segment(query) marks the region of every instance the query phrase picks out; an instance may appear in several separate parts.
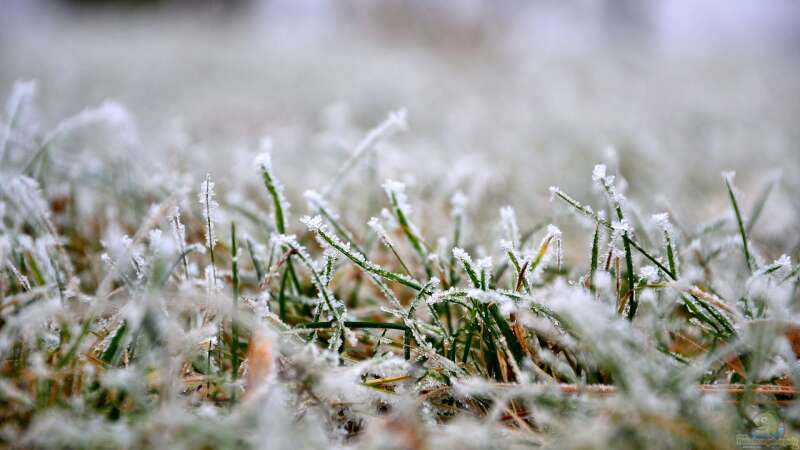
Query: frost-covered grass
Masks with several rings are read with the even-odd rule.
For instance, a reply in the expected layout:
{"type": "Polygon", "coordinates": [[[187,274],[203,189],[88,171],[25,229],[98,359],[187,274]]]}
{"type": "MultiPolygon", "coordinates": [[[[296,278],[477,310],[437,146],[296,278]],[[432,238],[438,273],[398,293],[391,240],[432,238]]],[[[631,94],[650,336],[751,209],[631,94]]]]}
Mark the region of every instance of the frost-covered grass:
{"type": "MultiPolygon", "coordinates": [[[[110,101],[54,123],[39,113],[36,83],[20,82],[11,88],[0,126],[0,441],[17,448],[676,448],[727,448],[774,416],[793,437],[800,413],[794,402],[800,335],[797,309],[799,276],[796,142],[778,119],[765,158],[786,160],[782,179],[760,170],[756,149],[712,153],[715,163],[730,162],[748,182],[741,188],[733,173],[703,172],[684,151],[606,150],[593,133],[575,135],[568,153],[517,151],[526,144],[510,139],[495,159],[452,150],[432,154],[425,118],[417,141],[413,108],[365,115],[373,128],[358,126],[340,105],[327,109],[317,135],[296,137],[297,129],[279,129],[277,138],[245,136],[246,146],[220,150],[195,141],[179,126],[161,140],[149,141],[125,106],[110,101]],[[334,158],[297,150],[308,142],[337,148],[334,158]],[[605,158],[592,168],[569,158],[587,154],[605,158]],[[678,207],[664,195],[681,195],[678,207]]],[[[471,142],[478,124],[483,137],[504,136],[488,119],[491,100],[475,105],[433,105],[433,114],[454,114],[443,127],[455,147],[471,142]]],[[[619,133],[645,147],[664,130],[641,118],[642,130],[619,133]]],[[[671,142],[692,141],[686,128],[671,123],[665,131],[682,131],[671,142]]],[[[712,134],[751,116],[733,112],[723,123],[712,134]]],[[[762,134],[743,127],[738,137],[750,143],[762,134]]],[[[727,102],[708,97],[709,110],[724,110],[727,102]]],[[[554,137],[519,127],[540,143],[554,137]]],[[[758,97],[759,88],[742,93],[758,97]]]]}

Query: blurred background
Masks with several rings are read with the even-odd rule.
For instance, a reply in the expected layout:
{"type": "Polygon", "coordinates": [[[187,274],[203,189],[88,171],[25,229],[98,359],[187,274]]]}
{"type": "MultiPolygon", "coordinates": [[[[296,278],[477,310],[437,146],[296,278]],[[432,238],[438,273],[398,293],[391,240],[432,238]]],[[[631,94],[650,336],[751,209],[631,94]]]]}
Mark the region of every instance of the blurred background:
{"type": "MultiPolygon", "coordinates": [[[[135,121],[140,148],[115,155],[149,174],[153,168],[197,175],[213,169],[223,190],[239,182],[234,175],[249,168],[260,136],[273,136],[277,163],[298,204],[300,192],[328,179],[364,132],[397,108],[408,108],[410,130],[385,141],[380,148],[379,179],[390,177],[407,181],[414,193],[466,191],[485,207],[487,220],[495,220],[497,207],[510,202],[527,218],[554,213],[548,202],[547,186],[557,185],[586,199],[590,194],[590,167],[602,160],[627,180],[631,197],[648,200],[648,214],[666,207],[666,200],[689,221],[710,220],[728,210],[719,172],[737,169],[747,205],[764,184],[782,172],[784,188],[760,231],[769,237],[798,224],[800,200],[789,194],[800,184],[800,126],[800,2],[789,0],[697,0],[691,1],[581,0],[569,2],[552,0],[383,0],[182,0],[4,0],[0,11],[0,91],[8,93],[15,79],[37,79],[39,113],[49,124],[110,98],[127,107],[135,121]]],[[[66,155],[114,153],[103,141],[85,139],[63,149],[66,155]]],[[[363,185],[346,188],[357,194],[363,185]]]]}
{"type": "Polygon", "coordinates": [[[204,16],[219,25],[226,20],[247,20],[262,26],[272,26],[281,21],[302,19],[329,26],[344,25],[366,27],[372,31],[399,37],[428,37],[440,42],[458,40],[463,44],[501,38],[519,32],[541,40],[544,36],[582,38],[618,38],[635,34],[639,44],[669,45],[699,39],[705,44],[712,42],[730,44],[775,44],[796,49],[800,35],[800,6],[791,0],[731,1],[707,0],[661,0],[649,2],[630,0],[578,0],[568,1],[542,0],[467,0],[456,2],[441,0],[345,0],[339,1],[305,0],[5,0],[3,7],[4,26],[24,26],[45,16],[127,15],[169,15],[173,19],[182,16],[204,16]]]}

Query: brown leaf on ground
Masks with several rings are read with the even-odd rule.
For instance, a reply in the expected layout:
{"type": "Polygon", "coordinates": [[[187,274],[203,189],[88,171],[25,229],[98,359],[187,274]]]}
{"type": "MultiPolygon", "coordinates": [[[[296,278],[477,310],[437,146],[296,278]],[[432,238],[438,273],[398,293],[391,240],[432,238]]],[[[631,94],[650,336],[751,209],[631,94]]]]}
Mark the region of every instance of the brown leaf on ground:
{"type": "Polygon", "coordinates": [[[274,371],[275,361],[275,357],[273,349],[274,344],[271,338],[264,333],[256,331],[251,336],[247,356],[247,368],[245,378],[246,397],[260,387],[271,378],[270,376],[274,371]]]}
{"type": "Polygon", "coordinates": [[[794,353],[797,357],[800,357],[800,326],[796,325],[789,325],[784,332],[785,337],[787,338],[791,346],[794,353]]]}

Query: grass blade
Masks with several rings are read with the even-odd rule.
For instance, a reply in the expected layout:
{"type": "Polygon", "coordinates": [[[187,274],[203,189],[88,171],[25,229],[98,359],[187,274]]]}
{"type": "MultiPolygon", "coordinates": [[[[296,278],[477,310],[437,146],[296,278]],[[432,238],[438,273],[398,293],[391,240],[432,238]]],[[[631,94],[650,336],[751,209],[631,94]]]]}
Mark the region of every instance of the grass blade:
{"type": "Polygon", "coordinates": [[[590,264],[589,285],[593,286],[595,274],[598,266],[599,248],[600,222],[597,222],[593,236],[591,253],[590,264]]]}
{"type": "MultiPolygon", "coordinates": [[[[231,230],[232,286],[232,294],[231,333],[231,356],[232,378],[235,382],[237,378],[239,366],[239,356],[238,352],[239,336],[237,320],[238,303],[240,294],[240,284],[238,264],[239,250],[236,235],[236,227],[234,221],[231,224],[231,230]]],[[[235,399],[235,394],[232,394],[232,399],[235,399]]]]}
{"type": "Polygon", "coordinates": [[[747,223],[746,230],[749,234],[760,217],[772,191],[778,182],[778,178],[774,178],[769,181],[757,199],[755,205],[747,223]]]}
{"type": "Polygon", "coordinates": [[[751,261],[751,256],[749,250],[747,234],[736,197],[734,191],[732,184],[735,173],[729,172],[723,174],[728,193],[733,207],[740,235],[742,240],[744,257],[748,271],[752,273],[753,269],[751,261]]]}

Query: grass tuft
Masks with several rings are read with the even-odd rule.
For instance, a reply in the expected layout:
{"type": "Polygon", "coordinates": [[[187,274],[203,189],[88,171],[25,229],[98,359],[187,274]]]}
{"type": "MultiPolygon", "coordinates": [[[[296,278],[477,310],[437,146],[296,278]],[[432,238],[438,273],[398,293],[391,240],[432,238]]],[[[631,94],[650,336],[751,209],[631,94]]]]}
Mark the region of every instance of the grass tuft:
{"type": "MultiPolygon", "coordinates": [[[[718,436],[731,436],[731,426],[749,427],[754,414],[775,414],[788,431],[798,423],[781,405],[795,399],[796,327],[792,323],[799,283],[792,242],[774,238],[767,242],[750,233],[772,187],[758,199],[750,222],[741,216],[731,177],[725,177],[749,274],[723,256],[739,245],[722,221],[689,232],[663,212],[643,221],[652,204],[624,197],[628,185],[597,165],[592,175],[606,201],[598,211],[554,187],[550,193],[578,214],[585,230],[527,209],[494,208],[492,195],[475,195],[469,211],[465,194],[450,195],[457,185],[423,180],[411,193],[399,182],[367,183],[386,173],[406,179],[391,159],[370,150],[392,130],[406,128],[404,113],[395,113],[371,131],[334,168],[335,179],[314,192],[284,167],[285,190],[272,165],[270,140],[262,141],[256,173],[230,179],[219,173],[221,206],[210,173],[197,185],[166,195],[162,188],[136,194],[97,190],[81,208],[63,208],[61,185],[77,186],[75,176],[55,170],[73,162],[59,155],[59,138],[76,126],[72,121],[41,133],[21,147],[14,113],[6,118],[1,155],[21,174],[43,142],[51,143],[32,166],[46,184],[21,175],[0,186],[0,427],[0,443],[19,447],[118,448],[262,448],[264,443],[291,448],[377,448],[389,444],[417,448],[584,446],[699,448],[725,447],[718,436]],[[306,205],[299,220],[291,218],[289,201],[305,190],[306,205]],[[770,255],[779,244],[787,244],[786,254],[758,269],[761,252],[770,255]],[[369,176],[354,183],[357,162],[370,158],[369,176]],[[249,198],[258,187],[267,191],[264,212],[249,198]],[[230,225],[230,240],[217,239],[217,228],[230,225]],[[193,189],[197,200],[190,209],[185,200],[193,189]],[[58,439],[38,446],[43,436],[58,439]]],[[[147,179],[130,176],[144,188],[147,179]]]]}

